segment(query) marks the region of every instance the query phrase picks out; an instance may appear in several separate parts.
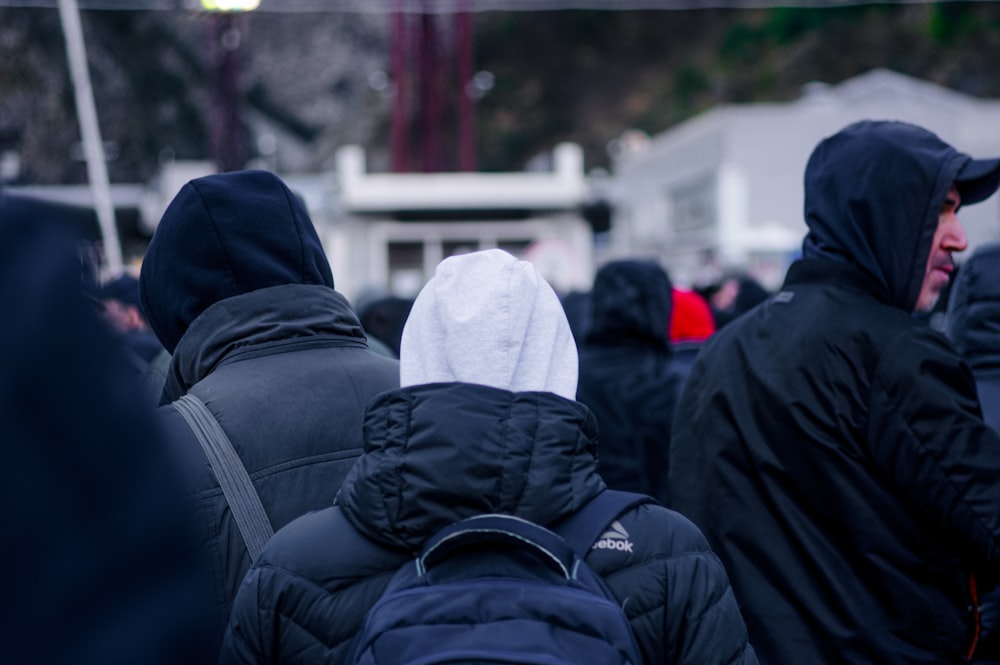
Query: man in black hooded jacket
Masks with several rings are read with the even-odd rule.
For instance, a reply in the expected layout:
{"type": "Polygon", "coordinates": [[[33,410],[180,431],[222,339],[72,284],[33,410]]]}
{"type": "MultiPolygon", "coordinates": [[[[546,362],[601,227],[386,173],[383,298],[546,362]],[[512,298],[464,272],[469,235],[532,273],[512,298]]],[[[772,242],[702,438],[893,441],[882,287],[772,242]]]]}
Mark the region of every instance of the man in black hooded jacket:
{"type": "MultiPolygon", "coordinates": [[[[398,362],[369,351],[361,325],[346,299],[335,290],[330,266],[303,204],[278,177],[261,170],[213,175],[191,181],[182,188],[166,210],[144,258],[140,277],[141,299],[152,329],[173,357],[160,404],[168,405],[189,392],[207,404],[244,464],[274,530],[308,511],[331,506],[342,481],[361,450],[361,423],[365,405],[375,394],[398,386],[398,362]]],[[[218,481],[194,434],[176,409],[164,405],[160,410],[177,451],[186,465],[191,488],[203,517],[203,545],[216,573],[219,641],[228,617],[232,600],[251,560],[218,481]]]]}
{"type": "Polygon", "coordinates": [[[997,577],[1000,561],[1000,439],[983,421],[971,372],[945,338],[912,315],[931,308],[953,272],[952,254],[968,244],[956,214],[960,206],[980,202],[994,193],[1000,180],[1000,160],[973,160],[922,128],[901,122],[865,121],[849,126],[821,142],[810,157],[805,174],[806,235],[802,259],[791,265],[781,291],[718,333],[701,352],[681,396],[672,441],[670,484],[672,506],[696,521],[724,561],[762,663],[964,663],[974,650],[977,636],[977,589],[997,577]]]}

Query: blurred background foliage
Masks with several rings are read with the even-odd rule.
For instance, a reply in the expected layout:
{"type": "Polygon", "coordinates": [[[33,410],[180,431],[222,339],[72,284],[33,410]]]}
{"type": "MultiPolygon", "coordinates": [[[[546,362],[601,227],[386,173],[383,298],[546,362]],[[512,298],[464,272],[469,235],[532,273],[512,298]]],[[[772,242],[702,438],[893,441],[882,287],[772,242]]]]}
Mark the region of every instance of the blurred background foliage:
{"type": "MultiPolygon", "coordinates": [[[[518,170],[562,140],[583,145],[587,168],[609,167],[608,143],[631,128],[655,134],[718,104],[794,100],[810,82],[836,83],[876,67],[885,67],[978,97],[1000,98],[1000,2],[957,2],[933,4],[882,4],[813,8],[608,11],[486,12],[474,14],[474,69],[493,73],[494,85],[476,103],[476,148],[481,171],[518,170]]],[[[239,84],[245,108],[266,117],[328,158],[340,144],[364,145],[377,169],[388,150],[391,102],[386,86],[376,84],[389,71],[389,15],[318,13],[281,14],[260,12],[241,16],[241,64],[239,84]]],[[[207,109],[209,104],[208,15],[190,12],[85,11],[83,22],[102,134],[115,147],[109,169],[112,181],[135,182],[151,179],[164,158],[204,159],[208,151],[207,109]]],[[[87,172],[77,153],[79,137],[58,13],[55,9],[0,8],[0,152],[16,152],[20,158],[19,181],[37,183],[83,183],[87,172]]],[[[329,160],[318,159],[315,168],[329,167],[329,160]]]]}

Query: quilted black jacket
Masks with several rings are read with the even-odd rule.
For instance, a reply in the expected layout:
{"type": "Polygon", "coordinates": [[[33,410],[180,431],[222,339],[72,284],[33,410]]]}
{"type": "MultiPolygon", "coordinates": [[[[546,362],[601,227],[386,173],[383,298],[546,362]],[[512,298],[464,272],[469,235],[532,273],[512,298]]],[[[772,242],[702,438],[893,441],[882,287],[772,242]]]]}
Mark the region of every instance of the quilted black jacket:
{"type": "MultiPolygon", "coordinates": [[[[238,594],[223,650],[223,663],[343,663],[355,632],[396,568],[418,551],[425,538],[458,519],[485,512],[509,513],[546,525],[574,511],[605,486],[595,469],[594,419],[585,406],[549,393],[517,393],[460,382],[410,387],[383,394],[368,407],[365,428],[365,451],[338,495],[338,506],[303,516],[275,535],[247,576],[238,594]]],[[[619,520],[633,546],[631,551],[593,549],[587,561],[606,579],[631,620],[646,663],[697,664],[757,663],[723,568],[697,529],[683,517],[656,504],[636,507],[619,520]]]]}

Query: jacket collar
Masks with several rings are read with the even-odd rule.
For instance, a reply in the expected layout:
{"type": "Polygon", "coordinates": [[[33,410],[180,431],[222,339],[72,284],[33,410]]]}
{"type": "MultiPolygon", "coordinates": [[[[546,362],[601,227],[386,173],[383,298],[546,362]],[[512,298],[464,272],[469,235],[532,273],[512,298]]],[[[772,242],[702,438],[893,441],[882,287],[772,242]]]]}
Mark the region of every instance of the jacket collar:
{"type": "Polygon", "coordinates": [[[440,383],[414,386],[387,392],[374,399],[367,409],[364,429],[365,451],[342,486],[337,501],[348,519],[364,534],[382,544],[417,551],[426,538],[450,523],[477,514],[495,512],[515,515],[546,525],[577,509],[605,486],[596,469],[596,420],[583,404],[544,392],[513,392],[469,383],[440,383]]]}
{"type": "Polygon", "coordinates": [[[847,263],[828,259],[809,258],[797,260],[788,269],[781,291],[792,290],[796,287],[813,284],[818,285],[835,285],[865,294],[887,305],[891,305],[888,289],[885,285],[872,278],[860,268],[847,263]]]}
{"type": "Polygon", "coordinates": [[[343,296],[327,286],[291,284],[263,289],[219,301],[207,309],[193,321],[175,349],[161,403],[170,403],[186,393],[188,389],[224,362],[249,353],[260,353],[294,343],[326,343],[335,338],[343,342],[362,347],[367,347],[366,338],[356,316],[343,296]]]}

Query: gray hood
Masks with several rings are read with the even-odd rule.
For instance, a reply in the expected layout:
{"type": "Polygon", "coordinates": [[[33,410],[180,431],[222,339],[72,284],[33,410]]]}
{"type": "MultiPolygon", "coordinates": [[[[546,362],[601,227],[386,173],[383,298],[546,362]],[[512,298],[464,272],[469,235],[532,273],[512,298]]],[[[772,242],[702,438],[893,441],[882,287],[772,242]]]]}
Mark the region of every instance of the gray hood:
{"type": "Polygon", "coordinates": [[[530,263],[518,260],[502,250],[494,249],[447,258],[439,265],[435,274],[415,300],[402,334],[400,360],[401,386],[451,382],[473,383],[513,391],[548,391],[571,400],[575,398],[578,376],[578,357],[574,339],[562,307],[554,291],[530,263]]]}

